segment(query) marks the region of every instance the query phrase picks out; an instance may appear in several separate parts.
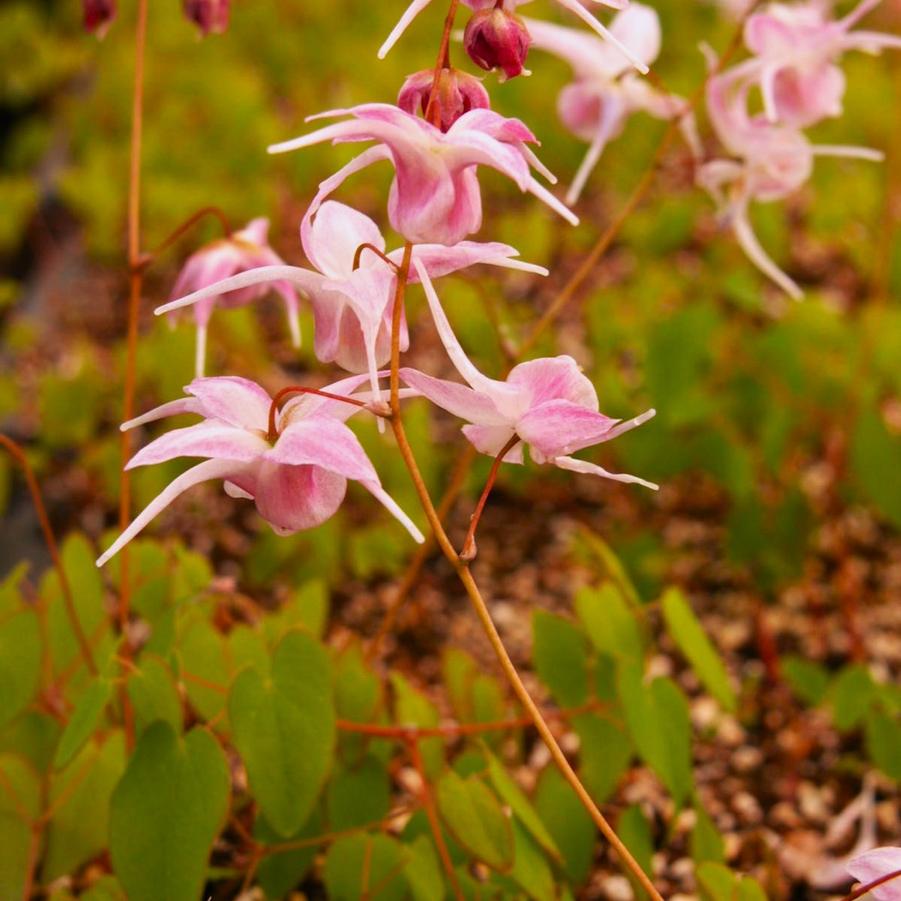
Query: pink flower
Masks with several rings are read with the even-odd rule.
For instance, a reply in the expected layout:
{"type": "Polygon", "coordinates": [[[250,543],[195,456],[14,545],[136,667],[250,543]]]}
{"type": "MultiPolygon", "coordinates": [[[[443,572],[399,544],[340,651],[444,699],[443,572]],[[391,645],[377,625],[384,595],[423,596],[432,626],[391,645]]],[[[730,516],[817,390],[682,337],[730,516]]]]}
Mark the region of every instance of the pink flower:
{"type": "Polygon", "coordinates": [[[475,13],[468,22],[463,37],[464,48],[472,61],[485,70],[502,69],[501,80],[531,74],[524,66],[531,41],[530,33],[520,17],[499,7],[482,9],[475,13]]]}
{"type": "Polygon", "coordinates": [[[550,463],[562,469],[598,475],[623,482],[641,484],[656,490],[656,485],[632,475],[611,473],[597,465],[571,456],[577,451],[611,439],[642,424],[655,415],[653,409],[625,423],[605,416],[598,411],[598,398],[592,384],[581,372],[575,360],[568,356],[538,359],[516,365],[504,382],[486,377],[469,360],[453,333],[423,266],[415,260],[438,332],[454,366],[468,385],[442,380],[408,368],[400,370],[403,381],[439,406],[468,422],[462,431],[479,452],[496,457],[515,435],[520,440],[503,457],[506,462],[523,463],[523,444],[528,446],[531,459],[537,463],[550,463]]]}
{"type": "Polygon", "coordinates": [[[508,119],[488,109],[473,109],[458,118],[445,133],[430,123],[389,104],[363,104],[346,110],[334,110],[314,118],[348,116],[352,118],[326,126],[304,136],[268,148],[271,153],[285,152],[327,141],[334,143],[370,141],[378,142],[321,184],[315,207],[351,175],[378,160],[392,161],[396,175],[391,187],[388,206],[389,219],[393,227],[411,242],[453,245],[480,228],[482,216],[480,191],[475,169],[484,164],[509,176],[521,190],[532,193],[574,225],[579,219],[530,175],[530,164],[553,182],[553,178],[526,145],[537,139],[519,119],[508,119]]]}
{"type": "Polygon", "coordinates": [[[828,19],[825,5],[814,0],[795,5],[771,4],[766,11],[750,16],[745,25],[744,37],[748,48],[753,54],[767,118],[801,128],[807,127],[826,117],[841,115],[846,78],[836,63],[844,51],[854,49],[875,53],[885,47],[901,48],[901,37],[869,31],[852,31],[853,26],[877,5],[880,0],[864,0],[844,18],[834,21],[828,19]]]}
{"type": "MultiPolygon", "coordinates": [[[[282,265],[254,269],[212,285],[157,309],[157,314],[200,303],[224,291],[259,290],[267,283],[288,283],[298,286],[309,298],[315,318],[315,352],[322,362],[335,362],[353,372],[369,372],[373,394],[379,396],[378,367],[389,360],[392,309],[397,271],[379,255],[385,252],[385,241],[376,224],[369,217],[343,204],[329,200],[320,206],[314,202],[302,221],[301,236],[304,250],[314,269],[282,265]]],[[[434,278],[481,263],[547,275],[547,269],[513,259],[518,252],[507,244],[466,242],[451,246],[427,244],[414,246],[413,256],[434,278]]],[[[400,265],[404,251],[400,248],[386,255],[393,264],[400,265]]],[[[401,350],[407,349],[408,341],[405,323],[401,335],[401,350]]],[[[418,280],[415,270],[410,273],[412,282],[418,280]]]]}
{"type": "Polygon", "coordinates": [[[104,36],[117,13],[117,8],[115,0],[82,0],[83,24],[86,31],[94,33],[100,38],[104,36]]]}
{"type": "MultiPolygon", "coordinates": [[[[277,440],[268,440],[271,397],[255,383],[236,377],[196,378],[185,390],[189,397],[167,403],[121,426],[124,430],[171,415],[194,413],[204,418],[200,423],[166,433],[143,448],[126,464],[128,469],[185,457],[208,458],[176,478],[150,503],[97,561],[102,566],[184,491],[201,482],[221,478],[230,497],[253,499],[260,514],[279,535],[319,526],[336,512],[344,497],[348,478],[358,481],[400,521],[418,543],[423,541],[422,533],[382,488],[379,477],[359,442],[344,421],[360,408],[344,402],[307,394],[288,401],[277,415],[277,440]]],[[[328,392],[349,396],[366,378],[355,376],[329,386],[328,392]]],[[[369,394],[355,397],[369,400],[369,394]]]]}
{"type": "MultiPolygon", "coordinates": [[[[620,43],[619,39],[588,12],[583,4],[597,2],[617,10],[625,8],[628,0],[558,0],[559,4],[578,17],[603,38],[613,44],[642,73],[648,73],[648,67],[642,60],[634,56],[629,48],[620,43]]],[[[378,58],[383,59],[406,30],[417,15],[429,5],[430,0],[413,0],[410,4],[378,52],[378,58]]],[[[464,0],[467,6],[478,12],[496,7],[507,12],[514,12],[516,8],[530,0],[473,0],[464,0]]]]}
{"type": "Polygon", "coordinates": [[[440,70],[437,81],[437,90],[434,90],[435,74],[434,69],[421,70],[406,79],[398,95],[397,106],[411,115],[420,110],[424,117],[429,113],[428,119],[445,133],[461,115],[473,109],[490,107],[489,95],[478,78],[456,69],[445,67],[440,70]]]}
{"type": "Polygon", "coordinates": [[[718,137],[732,158],[711,160],[699,168],[697,178],[699,184],[711,194],[742,248],[753,264],[792,297],[799,299],[803,293],[798,285],[772,261],[758,241],[751,226],[748,209],[752,201],[768,202],[781,199],[797,190],[811,175],[815,155],[845,157],[877,161],[882,159],[882,153],[866,148],[842,145],[812,145],[799,130],[787,125],[771,123],[764,115],[749,115],[748,96],[753,68],[746,62],[710,79],[707,88],[707,104],[711,122],[718,137]]]}
{"type": "MultiPolygon", "coordinates": [[[[693,118],[688,114],[686,101],[663,92],[637,76],[620,53],[609,44],[588,33],[545,22],[525,20],[535,46],[558,56],[570,64],[576,79],[564,88],[558,99],[558,112],[562,121],[573,134],[589,143],[589,148],[566,197],[567,204],[575,203],[609,140],[618,136],[632,112],[643,111],[662,120],[682,115],[683,133],[694,153],[699,153],[693,118]]],[[[650,65],[659,55],[661,40],[659,19],[655,9],[634,1],[614,18],[609,31],[639,59],[650,65]]]]}
{"type": "Polygon", "coordinates": [[[229,14],[230,0],[184,0],[183,6],[186,17],[198,27],[202,35],[207,37],[210,33],[223,34],[227,29],[229,21],[229,14]]]}
{"type": "MultiPolygon", "coordinates": [[[[267,243],[268,219],[258,218],[253,220],[242,230],[207,245],[189,257],[176,280],[171,296],[175,298],[216,284],[232,275],[257,268],[284,265],[282,260],[267,243]]],[[[196,372],[197,377],[204,375],[207,328],[211,314],[217,305],[229,308],[243,306],[265,295],[270,287],[275,289],[285,301],[293,344],[300,346],[300,337],[297,296],[293,287],[283,279],[270,285],[259,284],[241,288],[208,291],[201,302],[194,306],[194,316],[197,327],[196,372]]]]}
{"type": "Polygon", "coordinates": [[[848,872],[854,879],[863,884],[869,884],[898,870],[898,876],[870,890],[866,896],[874,901],[901,901],[901,847],[879,847],[854,857],[847,865],[848,872]]]}

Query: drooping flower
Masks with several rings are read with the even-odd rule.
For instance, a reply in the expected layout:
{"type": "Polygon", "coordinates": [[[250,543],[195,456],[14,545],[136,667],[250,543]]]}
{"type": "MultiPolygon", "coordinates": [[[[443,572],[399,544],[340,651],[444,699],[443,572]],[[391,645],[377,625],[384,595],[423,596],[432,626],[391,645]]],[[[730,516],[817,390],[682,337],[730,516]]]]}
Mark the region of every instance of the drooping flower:
{"type": "MultiPolygon", "coordinates": [[[[555,24],[526,19],[526,23],[535,47],[560,56],[572,67],[576,79],[560,92],[557,107],[560,118],[571,132],[589,143],[589,148],[566,197],[567,204],[575,203],[608,142],[620,134],[628,117],[634,112],[643,111],[664,121],[679,116],[684,137],[695,154],[700,153],[693,120],[684,99],[663,92],[636,75],[625,59],[609,44],[587,33],[555,24]]],[[[656,11],[643,4],[634,2],[614,17],[609,30],[639,59],[650,65],[658,57],[661,43],[660,23],[656,11]]]]}
{"type": "MultiPolygon", "coordinates": [[[[648,73],[647,65],[641,60],[633,56],[629,48],[621,44],[616,36],[596,19],[585,7],[584,3],[599,3],[617,10],[627,7],[627,0],[558,0],[559,4],[578,17],[603,38],[613,44],[641,73],[648,73]]],[[[378,58],[383,59],[419,13],[429,5],[430,0],[412,0],[396,25],[378,52],[378,58]]],[[[463,0],[463,2],[477,13],[489,9],[495,8],[508,12],[515,12],[516,8],[530,0],[463,0]]]]}
{"type": "Polygon", "coordinates": [[[472,16],[466,26],[463,38],[464,47],[471,60],[481,68],[490,71],[500,68],[503,81],[523,74],[530,74],[524,67],[531,41],[530,34],[524,22],[519,16],[500,7],[481,9],[472,16]]]}
{"type": "MultiPolygon", "coordinates": [[[[315,353],[322,362],[335,362],[352,372],[369,372],[372,391],[379,395],[378,368],[390,358],[391,322],[396,281],[396,268],[402,261],[403,249],[394,250],[383,259],[386,243],[375,222],[366,215],[334,200],[311,206],[301,224],[301,237],[304,251],[314,269],[282,265],[258,268],[211,285],[156,310],[157,315],[185,306],[205,303],[208,298],[224,291],[263,289],[264,284],[283,282],[295,285],[308,296],[315,318],[315,353]]],[[[412,256],[435,278],[481,263],[546,275],[548,270],[514,259],[518,252],[508,244],[463,242],[452,247],[433,244],[415,245],[412,256]]],[[[406,351],[408,344],[406,326],[402,321],[400,348],[406,351]]],[[[417,281],[417,270],[410,271],[410,281],[417,281]]]]}
{"type": "Polygon", "coordinates": [[[447,132],[391,104],[373,103],[321,114],[313,118],[348,116],[352,118],[322,127],[314,132],[270,147],[269,153],[285,152],[328,141],[335,143],[373,141],[378,142],[323,182],[313,204],[317,206],[352,174],[377,161],[387,159],[396,167],[389,197],[388,212],[391,225],[408,240],[415,243],[457,244],[480,227],[482,218],[481,199],[476,169],[480,165],[490,166],[511,178],[523,192],[529,191],[570,222],[577,225],[579,219],[531,175],[530,164],[553,182],[553,177],[540,163],[526,144],[537,139],[519,119],[506,118],[488,109],[473,109],[458,118],[447,132]]]}
{"type": "Polygon", "coordinates": [[[864,0],[845,17],[834,21],[828,17],[828,6],[816,0],[791,5],[775,3],[748,18],[744,31],[745,44],[755,56],[753,63],[767,118],[772,122],[781,122],[803,129],[827,117],[841,115],[846,78],[836,63],[845,51],[857,49],[874,54],[887,47],[901,48],[901,37],[872,31],[852,31],[853,27],[878,4],[880,0],[864,0]]]}
{"type": "Polygon", "coordinates": [[[184,0],[183,7],[186,17],[197,26],[204,37],[210,34],[222,34],[228,29],[230,0],[184,0]]]}
{"type": "MultiPolygon", "coordinates": [[[[183,492],[205,480],[222,479],[229,497],[253,499],[260,514],[279,535],[315,527],[333,516],[343,500],[348,479],[359,481],[403,525],[417,542],[423,542],[422,533],[382,488],[377,472],[345,420],[360,408],[347,402],[307,394],[288,401],[275,418],[277,437],[270,434],[271,397],[254,382],[234,377],[197,378],[185,388],[188,397],[170,402],[122,425],[123,431],[164,417],[187,413],[200,414],[202,422],[164,434],[140,450],[127,464],[128,469],[185,457],[207,458],[173,480],[136,518],[97,562],[102,566],[183,492]]],[[[327,392],[349,397],[367,378],[357,375],[328,386],[327,392]]],[[[364,401],[372,398],[368,393],[354,397],[364,401]]]]}
{"type": "Polygon", "coordinates": [[[899,875],[871,889],[866,896],[874,901],[901,901],[901,847],[878,847],[854,857],[847,865],[847,870],[853,878],[862,884],[869,884],[898,871],[899,875]]]}
{"type": "Polygon", "coordinates": [[[117,8],[115,0],[83,0],[82,4],[83,18],[83,24],[86,31],[96,34],[99,38],[103,37],[117,14],[117,8]]]}
{"type": "Polygon", "coordinates": [[[451,67],[444,67],[439,70],[436,87],[435,69],[420,70],[406,79],[398,95],[397,104],[403,111],[415,115],[418,111],[445,133],[459,117],[473,109],[490,109],[490,97],[478,78],[451,67]]]}
{"type": "Polygon", "coordinates": [[[479,452],[496,457],[517,437],[518,442],[509,447],[503,458],[505,462],[523,463],[523,446],[528,446],[530,458],[537,463],[549,463],[563,469],[597,475],[623,482],[640,484],[656,490],[657,485],[632,475],[612,473],[595,464],[570,456],[577,451],[612,439],[642,424],[655,415],[653,408],[625,423],[598,412],[599,403],[594,387],[582,373],[575,360],[568,356],[538,359],[516,365],[504,381],[495,380],[482,374],[468,358],[453,333],[424,267],[415,261],[438,332],[453,364],[468,385],[439,379],[410,368],[401,369],[403,382],[446,410],[468,421],[462,432],[479,452]]]}
{"type": "MultiPolygon", "coordinates": [[[[170,297],[177,298],[213,285],[235,274],[258,268],[284,265],[283,261],[268,244],[267,237],[269,223],[267,218],[256,218],[243,229],[227,237],[208,244],[189,257],[176,280],[170,297]]],[[[287,311],[292,340],[295,346],[300,346],[300,335],[297,294],[287,281],[281,280],[266,284],[251,284],[246,287],[207,292],[202,300],[194,306],[194,316],[197,328],[196,361],[196,376],[204,375],[208,323],[215,306],[233,308],[245,305],[263,296],[271,287],[283,298],[287,311]]]]}
{"type": "Polygon", "coordinates": [[[754,265],[794,299],[802,297],[801,288],[773,262],[758,241],[750,223],[749,206],[752,201],[768,202],[781,199],[797,190],[812,174],[814,156],[835,156],[880,161],[884,155],[872,149],[845,145],[812,145],[798,129],[787,125],[770,122],[764,114],[750,115],[748,111],[748,93],[752,83],[753,68],[746,62],[708,80],[707,105],[711,123],[720,141],[731,156],[727,159],[713,159],[698,168],[697,181],[714,199],[724,220],[732,229],[741,247],[754,265]]]}

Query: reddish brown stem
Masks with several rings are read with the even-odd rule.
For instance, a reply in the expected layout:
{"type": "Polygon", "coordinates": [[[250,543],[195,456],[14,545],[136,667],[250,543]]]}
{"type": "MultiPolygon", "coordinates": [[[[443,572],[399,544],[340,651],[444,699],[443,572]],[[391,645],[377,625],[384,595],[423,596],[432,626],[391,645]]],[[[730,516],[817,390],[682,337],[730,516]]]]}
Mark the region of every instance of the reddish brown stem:
{"type": "Polygon", "coordinates": [[[429,784],[427,775],[417,739],[415,737],[408,740],[408,747],[411,761],[418,774],[420,783],[419,797],[427,816],[434,840],[444,869],[450,882],[455,897],[460,901],[464,898],[442,831],[437,811],[429,784]]]}
{"type": "Polygon", "coordinates": [[[6,435],[0,434],[0,443],[16,461],[23,473],[39,522],[48,551],[57,574],[65,609],[86,667],[92,675],[96,675],[98,671],[89,642],[80,621],[69,581],[62,563],[58,547],[41,494],[39,485],[22,446],[6,435]]]}
{"type": "Polygon", "coordinates": [[[154,262],[157,258],[174,244],[187,232],[206,217],[211,216],[215,217],[221,224],[226,238],[232,234],[230,224],[224,212],[216,206],[208,206],[198,210],[178,226],[154,249],[141,255],[138,264],[143,271],[154,262]]]}
{"type": "Polygon", "coordinates": [[[477,551],[475,537],[479,522],[492,489],[495,483],[499,469],[506,456],[519,442],[519,435],[513,435],[506,443],[493,461],[486,483],[470,520],[470,525],[464,541],[460,555],[461,560],[470,561],[475,558],[477,551]]]}
{"type": "Polygon", "coordinates": [[[269,408],[268,431],[267,438],[271,442],[277,439],[278,435],[276,424],[276,418],[281,400],[293,394],[309,394],[332,400],[344,402],[360,408],[366,408],[368,404],[360,400],[318,389],[302,386],[288,386],[278,392],[273,398],[269,408]]]}
{"type": "Polygon", "coordinates": [[[439,82],[442,68],[450,68],[449,46],[451,34],[460,0],[451,0],[445,21],[433,75],[432,88],[424,114],[424,118],[436,127],[440,127],[440,108],[436,101],[437,95],[436,88],[439,82]]]}
{"type": "Polygon", "coordinates": [[[385,262],[397,272],[398,267],[397,264],[374,244],[366,242],[358,246],[355,252],[352,267],[354,271],[358,269],[361,262],[362,254],[365,250],[369,250],[385,262]]]}
{"type": "Polygon", "coordinates": [[[843,901],[856,901],[861,898],[874,889],[895,879],[901,877],[901,869],[897,869],[861,886],[843,899],[843,901]]]}

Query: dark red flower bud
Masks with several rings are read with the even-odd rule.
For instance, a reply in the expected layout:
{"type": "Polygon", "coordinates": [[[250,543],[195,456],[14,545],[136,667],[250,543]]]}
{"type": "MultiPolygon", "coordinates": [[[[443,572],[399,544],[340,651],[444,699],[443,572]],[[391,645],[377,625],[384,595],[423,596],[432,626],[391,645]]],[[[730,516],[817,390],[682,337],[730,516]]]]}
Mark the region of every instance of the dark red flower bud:
{"type": "Polygon", "coordinates": [[[471,59],[480,67],[487,70],[498,68],[502,70],[505,78],[512,78],[526,71],[524,67],[531,39],[525,24],[518,16],[499,7],[477,11],[469,20],[464,33],[464,46],[471,59]]]}
{"type": "Polygon", "coordinates": [[[445,133],[462,114],[474,109],[490,107],[490,97],[478,78],[452,68],[442,68],[437,83],[437,90],[433,91],[434,69],[424,70],[407,77],[398,96],[397,105],[408,113],[415,114],[417,110],[445,133]]]}
{"type": "Polygon", "coordinates": [[[201,32],[205,36],[211,33],[220,34],[226,32],[229,22],[229,10],[230,0],[184,0],[184,13],[189,20],[198,26],[201,32]]]}
{"type": "Polygon", "coordinates": [[[103,37],[117,13],[115,0],[83,0],[83,22],[85,30],[91,33],[96,33],[98,37],[103,37]]]}

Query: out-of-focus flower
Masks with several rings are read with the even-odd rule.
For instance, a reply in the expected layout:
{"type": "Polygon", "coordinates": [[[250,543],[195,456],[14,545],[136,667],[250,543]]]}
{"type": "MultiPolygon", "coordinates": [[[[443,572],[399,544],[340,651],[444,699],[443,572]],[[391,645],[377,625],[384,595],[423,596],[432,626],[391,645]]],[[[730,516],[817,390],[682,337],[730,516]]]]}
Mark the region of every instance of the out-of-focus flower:
{"type": "Polygon", "coordinates": [[[403,381],[439,406],[467,421],[462,431],[479,452],[492,456],[498,456],[514,437],[520,440],[503,455],[506,462],[523,463],[523,445],[528,446],[531,459],[537,463],[549,463],[563,469],[597,475],[623,482],[641,484],[654,490],[657,486],[636,476],[612,473],[595,464],[571,456],[574,452],[612,439],[655,416],[653,409],[625,423],[598,413],[598,399],[593,385],[581,372],[575,360],[568,356],[539,359],[516,365],[505,381],[491,379],[482,374],[468,358],[454,335],[423,266],[415,260],[438,332],[454,366],[468,385],[442,380],[408,368],[400,370],[403,381]]]}
{"type": "Polygon", "coordinates": [[[96,34],[99,38],[103,37],[117,13],[117,8],[115,0],[83,0],[82,4],[83,12],[83,24],[86,31],[96,34]]]}
{"type": "Polygon", "coordinates": [[[186,17],[198,27],[202,35],[206,36],[211,33],[222,34],[227,30],[229,22],[230,0],[184,0],[183,7],[186,17]]]}
{"type": "MultiPolygon", "coordinates": [[[[335,362],[352,372],[369,372],[373,393],[379,395],[378,368],[389,360],[392,311],[396,282],[396,267],[402,262],[403,248],[383,256],[386,245],[377,225],[367,216],[343,204],[329,200],[320,206],[312,205],[302,221],[301,234],[304,251],[315,270],[283,265],[254,269],[210,286],[157,309],[158,315],[184,306],[201,304],[224,291],[262,289],[263,284],[284,282],[296,285],[309,297],[315,320],[315,353],[322,362],[335,362]]],[[[412,256],[435,278],[481,263],[547,275],[546,269],[514,259],[518,252],[507,244],[466,242],[451,247],[434,244],[415,245],[412,256]]],[[[407,327],[403,321],[400,337],[401,350],[408,349],[407,327]]],[[[410,282],[418,279],[415,268],[410,274],[410,282]]]]}
{"type": "MultiPolygon", "coordinates": [[[[268,244],[267,238],[269,222],[265,217],[252,220],[244,229],[227,237],[208,244],[189,257],[176,280],[170,297],[177,298],[215,284],[232,275],[257,268],[284,265],[283,261],[268,244]]],[[[216,305],[230,308],[243,306],[261,297],[271,288],[278,292],[285,302],[293,344],[300,346],[300,335],[297,294],[289,282],[281,280],[267,285],[257,284],[238,289],[207,292],[202,301],[194,305],[194,316],[197,328],[196,361],[196,376],[204,375],[207,328],[210,317],[216,305]]]]}
{"type": "MultiPolygon", "coordinates": [[[[636,74],[621,54],[609,44],[585,32],[546,22],[525,20],[535,47],[552,53],[569,62],[576,79],[563,89],[558,99],[558,112],[562,121],[572,133],[590,144],[566,197],[567,203],[575,203],[609,140],[620,134],[627,119],[633,112],[642,111],[664,120],[681,116],[683,134],[696,157],[700,151],[693,120],[683,99],[658,90],[636,74]]],[[[660,24],[656,11],[645,5],[634,2],[612,20],[610,32],[639,59],[650,65],[659,55],[661,40],[660,24]]]]}
{"type": "Polygon", "coordinates": [[[480,164],[494,168],[511,178],[521,190],[532,193],[573,224],[579,223],[575,215],[531,176],[530,164],[553,182],[553,176],[543,167],[526,144],[537,139],[519,119],[506,118],[488,109],[473,109],[456,120],[447,132],[393,105],[374,103],[321,114],[315,118],[349,116],[353,118],[322,127],[312,133],[269,147],[271,153],[285,152],[328,141],[333,143],[376,141],[376,146],[369,148],[320,185],[314,208],[352,174],[379,160],[391,160],[396,170],[389,197],[388,210],[390,224],[410,242],[454,245],[481,227],[481,199],[476,169],[480,164]]]}
{"type": "MultiPolygon", "coordinates": [[[[603,38],[612,43],[641,73],[647,73],[648,69],[645,63],[632,55],[631,51],[625,46],[585,8],[584,2],[600,3],[617,10],[625,8],[627,4],[626,0],[558,0],[559,4],[578,17],[603,38]]],[[[430,0],[413,0],[410,4],[378,52],[379,59],[384,58],[417,15],[428,6],[430,0]]],[[[513,13],[521,5],[530,0],[464,0],[465,4],[477,13],[493,9],[513,13]]]]}
{"type": "Polygon", "coordinates": [[[816,0],[791,5],[773,3],[765,11],[749,16],[744,29],[745,44],[755,56],[753,60],[767,118],[772,122],[781,122],[800,128],[808,127],[824,118],[841,114],[845,83],[844,74],[836,63],[844,51],[855,49],[875,53],[886,47],[901,48],[901,37],[870,31],[851,31],[856,23],[878,4],[880,0],[864,0],[851,12],[842,19],[831,21],[827,5],[816,0]]]}
{"type": "Polygon", "coordinates": [[[486,109],[490,107],[489,95],[478,78],[456,69],[445,67],[439,71],[436,87],[434,69],[421,70],[406,79],[398,96],[397,105],[407,113],[414,114],[421,110],[422,115],[445,132],[464,114],[473,109],[486,109]]]}
{"type": "Polygon", "coordinates": [[[503,80],[530,73],[524,67],[531,41],[529,32],[520,16],[495,6],[475,12],[467,24],[463,38],[464,47],[471,60],[484,70],[501,69],[503,80]]]}
{"type": "Polygon", "coordinates": [[[897,872],[897,876],[870,890],[866,897],[878,901],[901,901],[901,847],[879,847],[854,857],[847,865],[847,872],[861,884],[868,884],[897,872]]]}
{"type": "Polygon", "coordinates": [[[699,184],[711,194],[742,248],[753,264],[791,296],[798,300],[803,293],[798,285],[774,263],[761,246],[750,224],[748,209],[752,201],[768,202],[781,199],[797,190],[811,175],[815,155],[834,156],[880,161],[884,155],[872,149],[845,145],[812,145],[800,131],[788,125],[771,123],[763,114],[751,116],[748,112],[748,96],[751,68],[743,64],[709,79],[707,91],[708,112],[715,132],[732,158],[711,160],[699,167],[697,178],[699,184]]]}
{"type": "MultiPolygon", "coordinates": [[[[188,397],[167,403],[121,426],[123,430],[172,415],[191,413],[204,417],[200,423],[166,433],[143,448],[127,463],[127,469],[185,457],[207,458],[176,478],[143,510],[96,563],[103,565],[183,492],[204,480],[223,479],[226,493],[232,497],[253,499],[260,514],[278,534],[287,534],[319,525],[334,514],[344,498],[348,478],[358,481],[398,519],[418,543],[424,541],[421,532],[382,487],[376,471],[346,420],[361,408],[350,403],[309,394],[288,401],[276,417],[277,435],[270,435],[271,398],[261,387],[250,381],[232,376],[196,379],[185,389],[188,397]]],[[[326,388],[331,393],[366,401],[372,396],[350,394],[365,381],[366,376],[354,376],[326,388]]]]}

